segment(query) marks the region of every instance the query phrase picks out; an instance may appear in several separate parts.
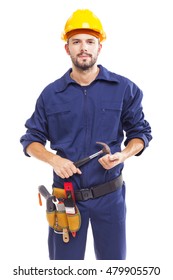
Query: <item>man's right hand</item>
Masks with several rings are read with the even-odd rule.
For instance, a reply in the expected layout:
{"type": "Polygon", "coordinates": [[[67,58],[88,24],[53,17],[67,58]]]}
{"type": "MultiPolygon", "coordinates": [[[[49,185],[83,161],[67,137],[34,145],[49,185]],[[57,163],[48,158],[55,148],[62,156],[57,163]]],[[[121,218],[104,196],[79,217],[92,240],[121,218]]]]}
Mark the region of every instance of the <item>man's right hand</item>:
{"type": "Polygon", "coordinates": [[[61,157],[47,150],[41,143],[37,142],[33,142],[28,146],[26,152],[27,150],[28,155],[32,156],[51,165],[53,168],[56,174],[63,179],[65,178],[69,178],[69,177],[74,175],[75,174],[82,174],[82,173],[79,168],[76,168],[72,161],[69,160],[61,157]]]}
{"type": "Polygon", "coordinates": [[[63,179],[66,178],[68,178],[74,175],[75,174],[82,174],[81,170],[78,168],[76,168],[72,161],[69,160],[61,157],[57,155],[54,155],[52,162],[52,164],[51,164],[56,174],[63,179]]]}

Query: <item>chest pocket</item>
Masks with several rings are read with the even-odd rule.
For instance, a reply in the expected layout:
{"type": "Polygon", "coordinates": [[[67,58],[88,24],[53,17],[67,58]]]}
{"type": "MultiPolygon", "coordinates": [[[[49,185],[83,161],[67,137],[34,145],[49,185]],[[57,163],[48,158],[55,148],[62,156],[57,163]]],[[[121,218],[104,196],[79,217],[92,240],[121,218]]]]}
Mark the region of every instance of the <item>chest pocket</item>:
{"type": "Polygon", "coordinates": [[[106,141],[116,141],[118,136],[118,131],[121,124],[120,121],[121,117],[122,107],[120,103],[114,102],[109,102],[105,101],[104,103],[102,100],[101,107],[101,118],[100,122],[101,128],[102,139],[106,141]]]}
{"type": "Polygon", "coordinates": [[[71,110],[71,104],[67,103],[68,104],[56,104],[47,114],[48,120],[49,126],[48,124],[49,129],[50,139],[52,143],[59,142],[59,143],[64,142],[62,143],[69,142],[71,139],[71,135],[73,124],[74,119],[71,110]]]}

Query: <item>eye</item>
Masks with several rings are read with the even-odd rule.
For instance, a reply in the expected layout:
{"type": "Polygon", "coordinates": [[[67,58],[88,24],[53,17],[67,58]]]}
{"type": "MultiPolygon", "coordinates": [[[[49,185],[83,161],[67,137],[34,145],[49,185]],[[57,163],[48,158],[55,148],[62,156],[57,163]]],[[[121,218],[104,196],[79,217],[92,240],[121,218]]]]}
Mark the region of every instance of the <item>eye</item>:
{"type": "Polygon", "coordinates": [[[95,44],[95,41],[91,40],[90,41],[89,39],[88,44],[95,44]]]}
{"type": "Polygon", "coordinates": [[[74,46],[75,45],[79,43],[79,41],[77,40],[75,41],[73,41],[74,46]]]}

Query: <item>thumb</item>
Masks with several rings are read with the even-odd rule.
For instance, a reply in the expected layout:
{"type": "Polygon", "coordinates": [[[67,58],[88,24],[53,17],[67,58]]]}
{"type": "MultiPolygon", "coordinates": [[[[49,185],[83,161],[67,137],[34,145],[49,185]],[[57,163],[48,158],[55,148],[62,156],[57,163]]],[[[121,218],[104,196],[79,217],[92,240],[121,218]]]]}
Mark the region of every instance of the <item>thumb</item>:
{"type": "Polygon", "coordinates": [[[112,154],[114,155],[110,155],[109,158],[110,161],[114,161],[120,158],[118,156],[117,154],[112,154]]]}

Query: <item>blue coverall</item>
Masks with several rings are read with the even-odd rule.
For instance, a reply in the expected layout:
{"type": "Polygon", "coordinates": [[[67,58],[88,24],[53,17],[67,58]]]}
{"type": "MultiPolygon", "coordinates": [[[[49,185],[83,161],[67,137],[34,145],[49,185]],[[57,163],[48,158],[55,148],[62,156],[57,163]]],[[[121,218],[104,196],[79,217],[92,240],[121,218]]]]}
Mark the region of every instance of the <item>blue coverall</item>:
{"type": "MultiPolygon", "coordinates": [[[[49,141],[52,149],[63,158],[67,158],[74,162],[80,159],[96,152],[102,149],[96,143],[96,141],[106,142],[110,147],[112,153],[121,151],[121,144],[127,145],[130,140],[134,138],[139,138],[143,140],[145,149],[152,138],[150,124],[145,120],[141,102],[143,96],[142,92],[135,83],[124,77],[111,72],[99,64],[100,72],[94,81],[89,86],[81,86],[71,79],[70,74],[71,68],[60,78],[47,86],[38,98],[34,113],[26,122],[27,133],[20,138],[24,151],[27,156],[26,149],[29,144],[33,142],[39,142],[44,145],[49,141]]],[[[49,249],[49,255],[51,260],[60,259],[79,260],[84,258],[88,224],[91,220],[96,258],[102,260],[122,260],[126,258],[126,233],[125,224],[126,216],[125,193],[125,182],[122,187],[115,192],[106,195],[99,198],[77,202],[81,215],[81,227],[75,238],[71,238],[69,244],[63,243],[62,236],[54,233],[53,229],[49,228],[49,237],[48,241],[49,249]]],[[[109,170],[105,170],[98,162],[98,158],[92,160],[81,168],[82,175],[76,174],[71,177],[67,180],[72,182],[75,189],[85,188],[89,188],[112,180],[120,175],[124,166],[123,163],[109,170]]],[[[54,171],[53,176],[53,182],[56,187],[63,187],[64,180],[57,176],[54,171]]],[[[141,155],[142,151],[137,155],[141,155]]]]}

